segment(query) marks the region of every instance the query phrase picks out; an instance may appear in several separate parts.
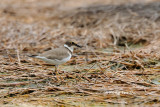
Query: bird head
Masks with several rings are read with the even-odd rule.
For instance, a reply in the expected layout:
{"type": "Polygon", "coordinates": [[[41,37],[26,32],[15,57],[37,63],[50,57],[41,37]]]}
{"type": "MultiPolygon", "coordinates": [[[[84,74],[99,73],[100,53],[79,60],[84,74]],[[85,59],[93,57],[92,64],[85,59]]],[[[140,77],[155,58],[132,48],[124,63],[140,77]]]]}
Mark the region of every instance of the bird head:
{"type": "Polygon", "coordinates": [[[81,48],[83,47],[79,45],[74,42],[70,41],[68,41],[64,44],[68,46],[69,47],[71,47],[75,46],[81,48]]]}

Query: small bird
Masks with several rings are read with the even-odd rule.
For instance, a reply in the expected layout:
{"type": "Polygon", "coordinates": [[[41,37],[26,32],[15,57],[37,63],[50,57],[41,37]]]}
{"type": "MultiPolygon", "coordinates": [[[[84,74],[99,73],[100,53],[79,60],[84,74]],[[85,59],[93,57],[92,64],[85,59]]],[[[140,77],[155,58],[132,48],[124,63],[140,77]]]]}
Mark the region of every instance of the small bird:
{"type": "Polygon", "coordinates": [[[69,41],[67,41],[64,45],[63,47],[53,49],[45,52],[37,56],[36,55],[30,56],[38,59],[39,59],[49,64],[51,64],[55,65],[55,72],[57,72],[58,66],[70,60],[71,59],[74,48],[74,46],[81,48],[83,46],[80,46],[77,44],[73,42],[69,41]]]}

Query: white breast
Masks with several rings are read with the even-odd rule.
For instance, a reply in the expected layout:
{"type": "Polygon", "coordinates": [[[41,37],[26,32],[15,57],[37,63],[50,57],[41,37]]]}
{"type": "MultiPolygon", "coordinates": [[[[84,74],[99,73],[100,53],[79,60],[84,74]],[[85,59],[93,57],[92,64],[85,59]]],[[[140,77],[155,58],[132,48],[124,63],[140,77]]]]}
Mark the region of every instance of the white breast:
{"type": "Polygon", "coordinates": [[[66,62],[70,60],[72,55],[68,52],[69,54],[69,56],[61,60],[61,62],[65,63],[66,62]]]}

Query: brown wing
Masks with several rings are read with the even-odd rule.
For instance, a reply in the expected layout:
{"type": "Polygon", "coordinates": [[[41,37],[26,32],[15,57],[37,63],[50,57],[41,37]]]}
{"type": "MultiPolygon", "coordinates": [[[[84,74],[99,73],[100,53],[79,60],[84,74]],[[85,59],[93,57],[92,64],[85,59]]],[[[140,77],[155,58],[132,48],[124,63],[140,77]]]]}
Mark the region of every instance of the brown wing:
{"type": "Polygon", "coordinates": [[[65,58],[69,56],[68,50],[65,48],[55,48],[57,49],[50,50],[46,52],[45,52],[39,56],[45,57],[49,59],[56,59],[60,60],[65,58]]]}

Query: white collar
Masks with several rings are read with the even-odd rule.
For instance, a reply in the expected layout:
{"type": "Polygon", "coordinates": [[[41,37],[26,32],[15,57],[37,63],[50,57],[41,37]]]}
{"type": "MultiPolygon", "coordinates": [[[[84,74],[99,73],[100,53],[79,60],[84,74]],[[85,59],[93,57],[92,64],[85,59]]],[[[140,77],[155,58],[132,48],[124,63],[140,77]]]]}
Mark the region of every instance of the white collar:
{"type": "Polygon", "coordinates": [[[68,45],[64,44],[64,48],[65,47],[68,49],[73,53],[73,47],[69,47],[68,45]]]}

